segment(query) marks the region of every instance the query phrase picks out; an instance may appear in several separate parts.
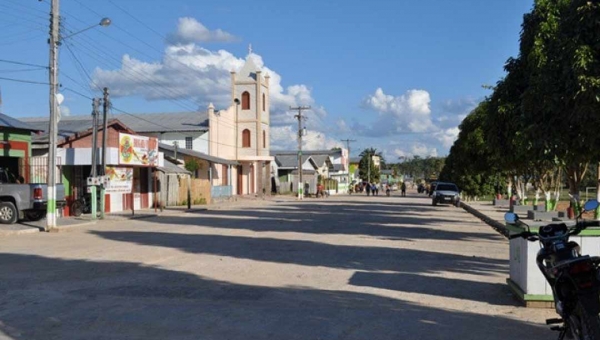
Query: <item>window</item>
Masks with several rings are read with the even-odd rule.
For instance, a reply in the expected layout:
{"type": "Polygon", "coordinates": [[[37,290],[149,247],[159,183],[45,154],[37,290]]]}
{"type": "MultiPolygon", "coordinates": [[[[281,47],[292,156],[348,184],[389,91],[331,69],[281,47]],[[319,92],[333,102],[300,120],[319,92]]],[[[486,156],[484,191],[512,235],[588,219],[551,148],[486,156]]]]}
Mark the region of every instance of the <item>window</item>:
{"type": "Polygon", "coordinates": [[[250,140],[251,142],[250,135],[250,130],[246,129],[242,131],[242,147],[247,148],[251,147],[251,145],[250,140]]]}
{"type": "Polygon", "coordinates": [[[193,138],[191,137],[185,137],[185,148],[187,149],[191,149],[189,150],[193,149],[193,138]]]}
{"type": "Polygon", "coordinates": [[[263,136],[263,148],[266,148],[266,133],[264,130],[262,131],[263,135],[262,138],[263,136]]]}
{"type": "Polygon", "coordinates": [[[250,110],[250,96],[249,92],[246,91],[242,93],[242,110],[250,110]]]}
{"type": "Polygon", "coordinates": [[[262,110],[263,112],[266,111],[266,97],[264,93],[262,95],[262,110]]]}

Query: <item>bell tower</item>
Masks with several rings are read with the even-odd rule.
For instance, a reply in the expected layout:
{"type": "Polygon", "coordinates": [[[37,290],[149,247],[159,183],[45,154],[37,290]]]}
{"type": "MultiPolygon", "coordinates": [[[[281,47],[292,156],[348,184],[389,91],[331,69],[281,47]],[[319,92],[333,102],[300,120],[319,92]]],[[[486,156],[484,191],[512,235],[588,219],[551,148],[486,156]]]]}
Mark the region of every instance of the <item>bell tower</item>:
{"type": "Polygon", "coordinates": [[[239,151],[239,156],[269,156],[269,145],[270,105],[269,90],[270,76],[262,72],[261,68],[256,65],[255,58],[250,44],[245,63],[239,72],[231,71],[231,105],[237,108],[237,126],[238,134],[237,138],[239,151]],[[236,105],[236,98],[240,102],[236,105]]]}

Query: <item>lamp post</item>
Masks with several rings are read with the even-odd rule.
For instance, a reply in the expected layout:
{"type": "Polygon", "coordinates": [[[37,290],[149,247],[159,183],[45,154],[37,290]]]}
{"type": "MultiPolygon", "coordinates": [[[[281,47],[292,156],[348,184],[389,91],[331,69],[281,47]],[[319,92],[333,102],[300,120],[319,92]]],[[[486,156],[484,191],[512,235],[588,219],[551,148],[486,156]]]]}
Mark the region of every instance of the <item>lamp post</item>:
{"type": "MultiPolygon", "coordinates": [[[[49,146],[48,155],[47,184],[47,216],[45,232],[56,227],[56,163],[58,100],[57,101],[58,90],[58,47],[61,43],[62,39],[66,39],[96,26],[94,25],[78,32],[73,33],[68,36],[61,38],[60,33],[60,23],[59,0],[51,0],[50,22],[49,57],[49,81],[50,85],[49,94],[50,116],[48,134],[48,142],[49,146]]],[[[103,26],[108,26],[112,22],[107,18],[103,18],[98,25],[103,26]]]]}

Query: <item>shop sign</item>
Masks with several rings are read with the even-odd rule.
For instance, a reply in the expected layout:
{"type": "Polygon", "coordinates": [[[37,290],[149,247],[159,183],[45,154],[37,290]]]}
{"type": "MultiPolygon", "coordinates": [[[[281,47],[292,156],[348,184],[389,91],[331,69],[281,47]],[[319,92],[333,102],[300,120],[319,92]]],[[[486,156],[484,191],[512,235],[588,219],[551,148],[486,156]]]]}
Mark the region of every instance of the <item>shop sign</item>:
{"type": "Polygon", "coordinates": [[[158,166],[158,141],[156,138],[143,136],[133,135],[123,133],[119,133],[119,165],[126,165],[151,166],[158,166]]]}
{"type": "Polygon", "coordinates": [[[106,192],[119,193],[131,193],[132,189],[133,177],[133,168],[117,167],[106,167],[106,175],[109,179],[109,180],[105,188],[106,192]]]}

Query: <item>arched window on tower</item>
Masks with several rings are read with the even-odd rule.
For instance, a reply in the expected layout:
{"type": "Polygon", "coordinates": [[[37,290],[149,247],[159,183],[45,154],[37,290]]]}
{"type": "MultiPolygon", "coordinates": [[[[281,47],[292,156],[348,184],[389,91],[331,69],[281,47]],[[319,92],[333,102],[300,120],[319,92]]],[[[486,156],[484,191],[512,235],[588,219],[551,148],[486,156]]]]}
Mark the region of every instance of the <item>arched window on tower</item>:
{"type": "Polygon", "coordinates": [[[243,148],[247,148],[251,147],[250,129],[244,129],[242,133],[242,146],[243,148]]]}
{"type": "Polygon", "coordinates": [[[266,96],[263,92],[262,97],[262,111],[265,112],[266,110],[266,96]]]}
{"type": "Polygon", "coordinates": [[[262,133],[263,133],[262,139],[263,137],[263,148],[266,148],[266,133],[263,129],[262,133]]]}
{"type": "Polygon", "coordinates": [[[242,93],[242,110],[250,110],[250,96],[249,92],[246,91],[242,93]]]}

